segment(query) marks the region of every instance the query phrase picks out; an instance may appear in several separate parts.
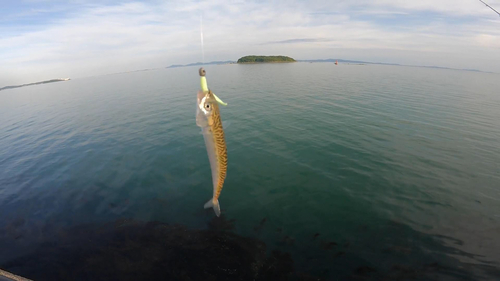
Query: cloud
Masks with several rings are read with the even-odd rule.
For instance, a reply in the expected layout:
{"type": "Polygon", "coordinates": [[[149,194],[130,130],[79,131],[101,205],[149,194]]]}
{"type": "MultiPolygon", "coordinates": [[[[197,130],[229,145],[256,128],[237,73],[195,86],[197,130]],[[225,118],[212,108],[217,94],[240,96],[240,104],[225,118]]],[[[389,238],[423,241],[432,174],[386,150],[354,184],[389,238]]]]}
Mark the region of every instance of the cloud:
{"type": "Polygon", "coordinates": [[[264,44],[286,44],[303,43],[307,43],[324,42],[328,42],[333,41],[333,39],[321,38],[293,38],[295,39],[290,39],[278,41],[272,41],[264,44]]]}
{"type": "MultiPolygon", "coordinates": [[[[474,68],[500,72],[499,44],[500,32],[500,18],[480,2],[456,0],[426,1],[396,1],[380,0],[342,1],[330,3],[325,1],[274,1],[270,3],[254,1],[216,1],[124,2],[107,1],[101,2],[30,2],[5,8],[0,13],[0,73],[9,73],[8,81],[2,74],[0,85],[68,76],[72,78],[194,62],[202,59],[200,40],[200,15],[203,19],[205,60],[234,60],[246,54],[286,54],[300,59],[332,57],[431,65],[439,62],[442,66],[474,68]]],[[[490,0],[489,5],[500,7],[500,0],[490,0]]]]}
{"type": "MultiPolygon", "coordinates": [[[[368,12],[376,10],[388,12],[407,13],[430,12],[448,16],[485,16],[492,15],[490,10],[485,5],[478,1],[462,0],[439,0],[441,1],[427,0],[412,1],[402,0],[359,0],[354,2],[340,2],[330,3],[323,5],[323,10],[342,11],[354,10],[355,11],[368,12]]],[[[500,5],[500,1],[496,0],[488,0],[489,4],[494,7],[500,5]]]]}
{"type": "Polygon", "coordinates": [[[477,35],[476,38],[477,44],[483,46],[487,48],[491,48],[498,49],[499,52],[500,50],[500,36],[494,36],[486,34],[479,34],[481,35],[477,35]]]}

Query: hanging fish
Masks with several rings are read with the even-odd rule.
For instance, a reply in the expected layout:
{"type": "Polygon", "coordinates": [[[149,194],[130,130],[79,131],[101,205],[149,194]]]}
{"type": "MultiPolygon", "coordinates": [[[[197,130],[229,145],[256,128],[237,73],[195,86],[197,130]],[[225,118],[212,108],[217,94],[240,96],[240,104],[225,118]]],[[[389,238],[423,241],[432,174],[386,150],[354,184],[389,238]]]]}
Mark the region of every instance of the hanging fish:
{"type": "Polygon", "coordinates": [[[201,129],[205,142],[212,173],[213,189],[213,197],[204,205],[204,209],[212,207],[218,217],[220,215],[220,207],[218,199],[222,190],[227,171],[227,151],[222,122],[218,103],[228,105],[221,101],[212,91],[208,89],[205,75],[206,71],[201,67],[199,71],[202,91],[198,91],[197,98],[196,123],[201,129]]]}

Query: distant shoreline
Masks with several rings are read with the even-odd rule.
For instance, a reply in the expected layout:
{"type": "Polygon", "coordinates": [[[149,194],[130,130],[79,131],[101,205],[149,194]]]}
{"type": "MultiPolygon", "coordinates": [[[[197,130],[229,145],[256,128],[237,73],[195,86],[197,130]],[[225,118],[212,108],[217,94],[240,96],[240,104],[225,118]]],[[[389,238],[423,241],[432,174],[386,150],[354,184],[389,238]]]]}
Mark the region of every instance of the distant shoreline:
{"type": "Polygon", "coordinates": [[[38,82],[31,83],[19,85],[7,86],[0,88],[0,91],[3,90],[18,88],[27,86],[31,86],[35,85],[51,83],[58,82],[67,81],[72,80],[69,78],[57,78],[59,79],[54,79],[38,82]]]}
{"type": "MultiPolygon", "coordinates": [[[[339,64],[356,65],[377,65],[396,66],[417,67],[437,69],[452,70],[456,70],[473,72],[486,73],[490,73],[495,74],[496,72],[485,71],[481,70],[473,69],[465,69],[446,67],[435,66],[415,65],[411,65],[392,63],[375,62],[359,61],[354,60],[334,59],[314,59],[310,60],[296,60],[296,62],[303,63],[333,63],[337,60],[339,64]]],[[[174,68],[194,66],[213,65],[228,65],[232,64],[237,65],[249,64],[253,64],[274,63],[272,62],[265,62],[243,63],[239,63],[235,61],[213,61],[204,63],[200,62],[187,64],[183,65],[172,65],[165,68],[174,68]]],[[[155,70],[153,69],[147,69],[142,71],[151,70],[155,70]]]]}
{"type": "MultiPolygon", "coordinates": [[[[296,60],[296,62],[303,63],[333,63],[337,60],[339,64],[360,65],[378,65],[397,66],[418,67],[440,69],[456,70],[476,72],[485,73],[494,73],[496,72],[491,72],[473,69],[465,69],[453,68],[434,66],[430,66],[408,65],[392,63],[373,62],[337,59],[314,59],[312,60],[296,60]]],[[[166,69],[186,67],[195,66],[220,65],[234,65],[257,64],[263,64],[268,62],[259,63],[239,63],[236,61],[227,61],[221,61],[199,62],[191,63],[182,65],[180,64],[171,65],[166,67],[146,69],[136,70],[105,74],[101,75],[111,75],[127,73],[136,72],[157,70],[160,69],[166,69]]]]}
{"type": "MultiPolygon", "coordinates": [[[[352,65],[378,65],[397,66],[416,67],[449,70],[455,70],[473,72],[495,74],[499,74],[496,72],[486,71],[474,69],[464,69],[447,67],[418,65],[410,65],[393,63],[373,62],[361,61],[338,59],[313,59],[311,60],[294,60],[295,62],[308,63],[333,63],[337,61],[339,64],[352,65]]],[[[146,69],[135,70],[90,76],[88,77],[111,75],[155,70],[162,69],[176,68],[194,66],[217,65],[233,65],[254,64],[277,63],[288,63],[283,61],[275,62],[247,62],[239,63],[236,61],[212,61],[210,62],[199,62],[181,65],[180,64],[172,65],[166,67],[146,69]]],[[[0,91],[5,90],[22,87],[35,85],[49,83],[72,80],[69,78],[61,78],[38,82],[19,85],[0,87],[0,91]]]]}

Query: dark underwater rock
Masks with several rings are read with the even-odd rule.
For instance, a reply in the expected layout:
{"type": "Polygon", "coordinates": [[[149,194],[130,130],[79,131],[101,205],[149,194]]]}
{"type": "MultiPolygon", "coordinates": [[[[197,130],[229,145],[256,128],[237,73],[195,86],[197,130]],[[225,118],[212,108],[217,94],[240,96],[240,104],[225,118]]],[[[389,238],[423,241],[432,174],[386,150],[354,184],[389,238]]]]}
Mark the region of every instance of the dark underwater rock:
{"type": "Polygon", "coordinates": [[[232,223],[216,217],[210,224],[210,229],[206,230],[189,229],[180,225],[170,225],[158,222],[141,222],[125,219],[103,225],[92,224],[75,227],[64,231],[42,245],[31,254],[4,264],[1,267],[14,273],[36,280],[242,280],[298,280],[302,278],[295,275],[292,258],[289,254],[275,251],[268,257],[266,253],[266,244],[255,239],[243,237],[226,231],[231,228],[232,223]]]}

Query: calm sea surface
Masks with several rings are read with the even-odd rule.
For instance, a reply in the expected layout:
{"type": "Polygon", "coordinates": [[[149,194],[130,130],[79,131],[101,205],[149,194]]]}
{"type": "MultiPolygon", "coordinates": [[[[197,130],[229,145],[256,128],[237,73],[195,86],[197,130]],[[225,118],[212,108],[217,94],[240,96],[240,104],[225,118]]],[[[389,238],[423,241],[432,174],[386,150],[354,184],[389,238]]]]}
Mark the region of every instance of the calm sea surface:
{"type": "MultiPolygon", "coordinates": [[[[469,280],[500,278],[500,114],[500,74],[409,67],[366,65],[336,65],[329,63],[295,63],[291,64],[223,65],[206,67],[209,87],[229,105],[221,108],[222,119],[231,122],[226,132],[228,151],[228,175],[220,199],[222,214],[235,225],[231,232],[265,242],[269,251],[277,250],[291,254],[296,270],[329,279],[370,278],[469,280]]],[[[205,229],[214,216],[213,210],[203,210],[203,205],[212,196],[211,173],[202,135],[195,123],[195,100],[199,84],[198,67],[186,67],[101,76],[0,91],[0,268],[16,271],[9,263],[31,253],[59,230],[86,224],[102,224],[124,218],[184,225],[191,229],[205,229]]]]}

